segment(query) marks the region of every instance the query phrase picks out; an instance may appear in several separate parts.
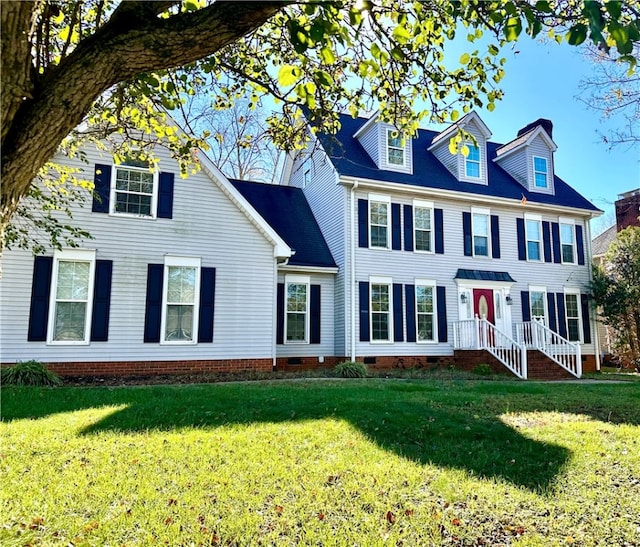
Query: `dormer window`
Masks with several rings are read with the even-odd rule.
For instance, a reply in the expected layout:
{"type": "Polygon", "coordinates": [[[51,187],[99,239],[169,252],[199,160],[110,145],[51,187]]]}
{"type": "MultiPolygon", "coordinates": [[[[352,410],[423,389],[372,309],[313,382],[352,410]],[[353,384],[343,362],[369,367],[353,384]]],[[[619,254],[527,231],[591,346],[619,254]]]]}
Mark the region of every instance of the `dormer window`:
{"type": "Polygon", "coordinates": [[[534,156],[533,155],[534,178],[534,183],[536,188],[547,188],[548,184],[548,174],[547,159],[542,157],[534,156]]]}
{"type": "Polygon", "coordinates": [[[469,152],[465,159],[465,173],[466,177],[473,178],[480,178],[480,152],[479,147],[472,144],[466,144],[469,152]]]}
{"type": "Polygon", "coordinates": [[[390,165],[404,166],[405,162],[405,149],[401,137],[397,131],[389,129],[387,129],[387,163],[390,165]]]}

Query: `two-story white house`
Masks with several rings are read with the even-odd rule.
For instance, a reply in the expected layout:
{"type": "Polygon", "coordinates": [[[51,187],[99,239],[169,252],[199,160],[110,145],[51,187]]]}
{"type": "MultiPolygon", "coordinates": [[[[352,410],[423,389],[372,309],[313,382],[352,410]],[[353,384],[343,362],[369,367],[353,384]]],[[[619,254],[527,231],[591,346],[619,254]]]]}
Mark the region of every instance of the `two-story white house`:
{"type": "Polygon", "coordinates": [[[342,115],[342,128],[336,137],[322,136],[311,142],[307,151],[289,159],[282,184],[302,188],[339,268],[335,289],[335,353],[378,366],[430,366],[453,362],[468,367],[487,360],[486,351],[521,377],[544,376],[551,360],[573,375],[596,368],[593,315],[589,301],[590,266],[589,247],[589,220],[601,212],[555,174],[552,123],[541,119],[520,130],[512,141],[502,145],[490,142],[491,131],[478,115],[472,112],[441,133],[423,130],[414,138],[403,139],[392,126],[378,121],[377,116],[356,119],[342,115]],[[472,136],[456,154],[450,153],[449,142],[460,128],[472,136]]]}
{"type": "Polygon", "coordinates": [[[490,141],[491,132],[477,114],[471,113],[441,133],[421,129],[416,138],[405,139],[375,116],[367,119],[342,116],[340,133],[310,142],[308,149],[288,159],[280,186],[226,179],[202,153],[200,173],[181,180],[177,165],[167,152],[158,148],[159,167],[153,171],[135,158],[118,165],[103,150],[86,150],[87,164],[59,156],[58,161],[82,169],[96,187],[87,207],[75,207],[73,220],[93,235],[74,249],[51,250],[39,257],[18,249],[4,252],[1,290],[0,335],[2,365],[36,358],[65,375],[164,374],[330,366],[343,359],[358,359],[376,367],[431,367],[447,364],[468,368],[482,362],[524,378],[579,374],[596,367],[596,338],[588,294],[590,278],[589,219],[601,213],[555,174],[552,123],[542,119],[522,129],[511,142],[501,145],[490,141]],[[449,151],[450,137],[460,128],[472,136],[455,155],[449,151]]]}

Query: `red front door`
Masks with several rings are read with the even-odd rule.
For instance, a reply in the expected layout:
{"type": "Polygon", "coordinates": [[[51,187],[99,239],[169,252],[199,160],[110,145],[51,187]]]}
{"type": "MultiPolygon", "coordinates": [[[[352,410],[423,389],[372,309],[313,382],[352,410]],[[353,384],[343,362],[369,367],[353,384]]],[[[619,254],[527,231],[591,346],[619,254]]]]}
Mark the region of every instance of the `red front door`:
{"type": "Polygon", "coordinates": [[[493,291],[492,289],[473,289],[474,311],[474,315],[476,315],[480,318],[486,317],[487,320],[493,324],[495,324],[494,312],[493,291]]]}

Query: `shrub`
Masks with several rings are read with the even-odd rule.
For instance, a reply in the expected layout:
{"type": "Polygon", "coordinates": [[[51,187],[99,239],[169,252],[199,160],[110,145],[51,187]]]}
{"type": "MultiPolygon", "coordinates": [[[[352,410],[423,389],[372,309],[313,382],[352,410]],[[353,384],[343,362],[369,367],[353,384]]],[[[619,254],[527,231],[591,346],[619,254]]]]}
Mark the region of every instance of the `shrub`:
{"type": "Polygon", "coordinates": [[[366,377],[367,373],[367,366],[363,363],[351,361],[346,361],[340,363],[336,365],[334,370],[337,375],[341,377],[348,378],[361,378],[366,377]]]}
{"type": "Polygon", "coordinates": [[[19,362],[14,365],[0,369],[0,380],[3,385],[19,385],[42,386],[58,386],[62,384],[61,379],[54,373],[46,368],[44,364],[35,360],[30,360],[23,362],[19,362]]]}
{"type": "Polygon", "coordinates": [[[483,376],[490,376],[494,373],[492,369],[488,364],[482,363],[480,364],[479,364],[474,368],[472,372],[475,374],[483,376]]]}

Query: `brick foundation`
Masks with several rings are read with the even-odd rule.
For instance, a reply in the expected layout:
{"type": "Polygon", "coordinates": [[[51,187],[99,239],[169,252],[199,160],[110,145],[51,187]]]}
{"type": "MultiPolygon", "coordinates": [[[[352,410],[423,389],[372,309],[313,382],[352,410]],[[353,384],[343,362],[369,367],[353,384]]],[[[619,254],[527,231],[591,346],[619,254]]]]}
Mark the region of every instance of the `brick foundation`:
{"type": "Polygon", "coordinates": [[[390,369],[430,369],[455,366],[454,356],[363,356],[357,356],[356,361],[365,363],[369,368],[381,370],[390,369]]]}
{"type": "Polygon", "coordinates": [[[595,355],[591,354],[592,355],[582,355],[582,372],[585,373],[592,372],[596,372],[596,360],[595,355]]]}
{"type": "Polygon", "coordinates": [[[164,361],[129,361],[107,362],[64,362],[46,363],[46,367],[60,376],[74,377],[85,376],[106,377],[129,376],[178,375],[183,374],[253,372],[271,372],[273,368],[273,362],[271,358],[261,359],[204,360],[164,361]]]}
{"type": "Polygon", "coordinates": [[[324,357],[324,361],[321,363],[316,356],[312,357],[278,357],[276,360],[276,370],[281,371],[290,371],[311,370],[323,368],[333,368],[336,364],[349,359],[346,357],[324,357]]]}

